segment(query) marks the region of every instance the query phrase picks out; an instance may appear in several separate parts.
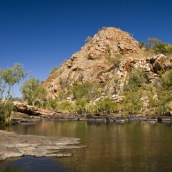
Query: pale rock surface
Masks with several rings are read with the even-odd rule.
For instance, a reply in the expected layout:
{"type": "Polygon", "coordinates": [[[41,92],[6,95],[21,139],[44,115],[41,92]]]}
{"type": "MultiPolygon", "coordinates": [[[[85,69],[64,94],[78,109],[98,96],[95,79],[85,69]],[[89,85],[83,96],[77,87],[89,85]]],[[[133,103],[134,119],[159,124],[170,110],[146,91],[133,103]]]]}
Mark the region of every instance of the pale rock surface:
{"type": "Polygon", "coordinates": [[[78,138],[58,137],[48,137],[42,136],[24,135],[20,135],[16,133],[0,130],[0,156],[0,160],[4,160],[11,157],[18,157],[22,156],[27,155],[38,157],[51,157],[67,157],[72,156],[72,154],[68,152],[60,152],[60,150],[67,150],[85,147],[86,146],[75,146],[75,144],[79,144],[79,140],[78,138]]]}

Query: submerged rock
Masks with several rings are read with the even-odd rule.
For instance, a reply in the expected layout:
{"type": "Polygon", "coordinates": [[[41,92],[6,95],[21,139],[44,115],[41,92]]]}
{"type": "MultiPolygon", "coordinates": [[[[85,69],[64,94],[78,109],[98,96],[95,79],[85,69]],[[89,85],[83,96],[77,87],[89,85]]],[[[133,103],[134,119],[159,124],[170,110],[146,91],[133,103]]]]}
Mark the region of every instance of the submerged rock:
{"type": "Polygon", "coordinates": [[[11,157],[18,157],[22,156],[27,155],[38,157],[67,157],[72,156],[72,154],[68,152],[60,152],[60,150],[66,150],[79,148],[86,147],[84,146],[75,146],[75,144],[79,144],[79,140],[78,138],[58,137],[48,137],[42,136],[24,135],[20,135],[16,133],[0,130],[0,156],[0,160],[4,160],[11,157]]]}

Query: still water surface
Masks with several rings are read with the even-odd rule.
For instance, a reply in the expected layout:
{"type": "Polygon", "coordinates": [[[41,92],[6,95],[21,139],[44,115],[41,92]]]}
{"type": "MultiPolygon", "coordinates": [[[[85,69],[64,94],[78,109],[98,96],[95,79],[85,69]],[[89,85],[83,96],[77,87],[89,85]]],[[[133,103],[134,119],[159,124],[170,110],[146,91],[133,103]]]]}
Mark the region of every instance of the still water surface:
{"type": "Polygon", "coordinates": [[[11,131],[15,131],[21,134],[26,134],[50,136],[61,136],[76,137],[81,139],[81,144],[89,146],[86,148],[78,149],[69,151],[73,153],[73,156],[68,158],[35,158],[28,156],[20,158],[13,158],[0,162],[0,171],[7,172],[73,172],[168,172],[172,171],[172,125],[158,124],[159,123],[153,125],[145,123],[121,124],[109,124],[107,125],[103,123],[80,121],[81,122],[66,122],[44,121],[36,125],[25,125],[11,126],[5,129],[11,131]]]}

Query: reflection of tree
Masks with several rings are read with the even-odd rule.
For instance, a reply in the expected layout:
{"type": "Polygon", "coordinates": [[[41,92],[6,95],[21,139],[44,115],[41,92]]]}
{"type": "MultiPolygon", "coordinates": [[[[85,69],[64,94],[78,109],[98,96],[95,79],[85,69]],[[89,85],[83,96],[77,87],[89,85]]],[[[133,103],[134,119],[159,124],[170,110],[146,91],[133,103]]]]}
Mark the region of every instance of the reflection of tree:
{"type": "Polygon", "coordinates": [[[17,168],[12,165],[8,166],[6,166],[0,170],[2,170],[2,172],[21,172],[21,170],[17,168]]]}

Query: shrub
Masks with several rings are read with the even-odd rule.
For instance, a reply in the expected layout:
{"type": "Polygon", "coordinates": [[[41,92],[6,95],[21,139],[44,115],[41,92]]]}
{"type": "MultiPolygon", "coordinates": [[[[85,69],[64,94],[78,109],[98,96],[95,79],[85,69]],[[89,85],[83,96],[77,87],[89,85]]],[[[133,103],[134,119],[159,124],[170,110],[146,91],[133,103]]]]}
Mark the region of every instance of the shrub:
{"type": "Polygon", "coordinates": [[[87,102],[84,100],[77,100],[75,103],[76,106],[75,107],[76,112],[79,114],[87,113],[86,112],[86,108],[87,102]]]}
{"type": "Polygon", "coordinates": [[[109,63],[113,63],[113,64],[118,66],[119,65],[121,61],[121,56],[122,58],[121,54],[117,54],[113,57],[109,56],[107,58],[109,63]]]}
{"type": "Polygon", "coordinates": [[[88,36],[85,41],[87,42],[87,43],[92,41],[92,37],[90,36],[88,36]]]}
{"type": "Polygon", "coordinates": [[[129,91],[127,92],[132,91],[130,92],[134,91],[137,91],[139,87],[144,86],[142,85],[148,82],[148,81],[146,73],[141,69],[138,69],[140,68],[134,70],[129,74],[128,79],[125,83],[124,86],[124,91],[129,91]]]}
{"type": "Polygon", "coordinates": [[[109,114],[113,112],[117,109],[117,103],[113,101],[109,98],[105,98],[101,101],[96,102],[96,104],[97,112],[101,112],[109,114]]]}
{"type": "Polygon", "coordinates": [[[166,90],[170,90],[172,87],[172,69],[171,69],[167,71],[163,74],[162,73],[162,78],[163,86],[166,90]]]}
{"type": "Polygon", "coordinates": [[[1,101],[0,104],[0,126],[3,125],[9,125],[11,122],[11,117],[10,119],[12,112],[12,111],[16,110],[14,108],[13,102],[11,100],[5,101],[7,102],[2,102],[2,100],[0,100],[1,101]]]}
{"type": "Polygon", "coordinates": [[[66,110],[70,112],[74,112],[75,108],[74,104],[70,103],[72,102],[67,101],[63,101],[61,104],[60,102],[59,109],[64,110],[66,110]]]}
{"type": "Polygon", "coordinates": [[[58,67],[56,66],[50,71],[50,75],[54,73],[54,72],[58,70],[58,67]]]}
{"type": "Polygon", "coordinates": [[[75,100],[76,98],[77,100],[82,99],[86,100],[88,102],[92,99],[99,95],[100,94],[99,91],[94,83],[87,82],[85,83],[79,83],[75,82],[72,86],[71,90],[75,100]]]}
{"type": "Polygon", "coordinates": [[[147,44],[144,42],[139,42],[140,49],[141,48],[143,48],[147,50],[148,48],[147,44]]]}
{"type": "Polygon", "coordinates": [[[138,92],[125,92],[124,94],[125,98],[123,100],[122,109],[124,113],[128,113],[135,114],[139,113],[143,105],[142,101],[140,100],[141,96],[138,92]]]}
{"type": "Polygon", "coordinates": [[[54,109],[54,110],[58,108],[59,105],[57,99],[53,99],[49,98],[50,99],[47,99],[45,106],[46,108],[50,110],[54,109]]]}

